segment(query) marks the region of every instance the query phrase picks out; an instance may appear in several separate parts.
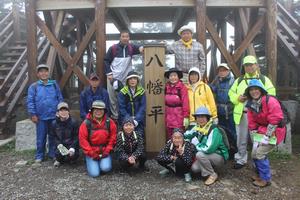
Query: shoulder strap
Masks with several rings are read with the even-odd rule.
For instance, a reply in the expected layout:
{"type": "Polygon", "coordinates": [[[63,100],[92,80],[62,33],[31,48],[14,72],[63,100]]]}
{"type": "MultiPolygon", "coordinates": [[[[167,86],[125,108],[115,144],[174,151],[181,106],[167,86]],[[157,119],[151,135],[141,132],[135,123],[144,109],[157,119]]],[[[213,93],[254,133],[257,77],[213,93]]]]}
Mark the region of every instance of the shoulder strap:
{"type": "Polygon", "coordinates": [[[131,57],[133,54],[133,47],[129,42],[128,47],[128,55],[131,57]]]}
{"type": "Polygon", "coordinates": [[[239,76],[237,83],[237,87],[244,79],[244,77],[242,76],[240,78],[239,76]]]}
{"type": "Polygon", "coordinates": [[[117,44],[113,44],[112,47],[112,54],[113,58],[116,56],[117,52],[117,44]]]}
{"type": "Polygon", "coordinates": [[[91,145],[91,138],[92,132],[91,130],[92,126],[91,128],[92,125],[90,120],[89,119],[85,119],[84,122],[86,125],[88,133],[88,140],[91,145]]]}
{"type": "Polygon", "coordinates": [[[260,74],[259,73],[259,78],[262,82],[264,86],[266,81],[266,80],[264,75],[260,74]]]}
{"type": "Polygon", "coordinates": [[[108,116],[105,123],[106,129],[107,129],[109,134],[110,134],[110,119],[108,116]]]}

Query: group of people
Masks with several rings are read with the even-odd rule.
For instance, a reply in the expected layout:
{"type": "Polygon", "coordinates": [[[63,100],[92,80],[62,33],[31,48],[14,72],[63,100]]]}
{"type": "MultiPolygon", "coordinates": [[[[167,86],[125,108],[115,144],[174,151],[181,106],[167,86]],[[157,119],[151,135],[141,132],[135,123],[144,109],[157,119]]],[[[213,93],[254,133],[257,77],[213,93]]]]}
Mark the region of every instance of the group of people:
{"type": "MultiPolygon", "coordinates": [[[[192,39],[193,29],[188,26],[184,26],[177,32],[182,38],[166,48],[167,52],[175,54],[176,66],[165,72],[166,83],[165,88],[165,116],[166,130],[154,130],[166,134],[167,142],[156,158],[158,163],[165,168],[158,173],[162,176],[172,173],[182,176],[187,183],[192,180],[191,172],[201,172],[201,176],[206,177],[205,185],[211,185],[218,179],[217,168],[222,167],[232,154],[230,145],[238,146],[234,156],[235,163],[233,169],[241,169],[247,162],[247,150],[248,136],[250,135],[253,142],[252,153],[252,158],[257,175],[253,176],[253,184],[260,187],[269,186],[271,178],[270,166],[267,154],[278,144],[283,141],[285,134],[284,116],[279,102],[275,97],[275,88],[267,77],[259,73],[257,59],[250,55],[243,59],[245,74],[239,78],[235,79],[227,63],[221,63],[217,68],[217,75],[210,85],[201,80],[205,69],[205,59],[202,45],[192,39]]],[[[89,78],[90,85],[80,93],[80,109],[81,125],[71,116],[69,105],[63,99],[59,86],[55,81],[49,79],[49,66],[43,64],[37,66],[38,81],[30,85],[28,89],[27,107],[31,119],[37,126],[37,147],[35,162],[40,163],[44,160],[46,140],[48,135],[49,150],[47,155],[54,160],[54,167],[66,162],[75,162],[79,155],[79,146],[83,150],[88,174],[94,178],[112,169],[112,151],[116,152],[122,171],[127,172],[136,167],[144,171],[150,171],[145,164],[147,160],[145,150],[145,123],[146,101],[145,90],[140,83],[140,75],[132,70],[131,63],[132,56],[143,52],[143,48],[129,43],[129,32],[123,31],[120,37],[120,42],[110,47],[104,60],[107,79],[107,90],[100,85],[100,77],[93,72],[89,78]]]]}

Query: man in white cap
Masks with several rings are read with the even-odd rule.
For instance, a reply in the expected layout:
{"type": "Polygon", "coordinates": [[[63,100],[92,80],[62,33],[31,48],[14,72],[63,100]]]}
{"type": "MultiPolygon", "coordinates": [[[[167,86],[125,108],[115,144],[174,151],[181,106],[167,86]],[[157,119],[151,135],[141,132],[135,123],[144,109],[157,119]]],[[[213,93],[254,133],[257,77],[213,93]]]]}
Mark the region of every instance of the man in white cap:
{"type": "Polygon", "coordinates": [[[198,67],[201,73],[201,75],[203,75],[206,68],[205,59],[205,53],[202,44],[196,41],[192,40],[193,32],[194,32],[193,28],[187,25],[183,25],[178,31],[178,35],[182,38],[171,45],[167,47],[167,53],[175,54],[175,67],[183,71],[183,73],[187,74],[190,68],[194,67],[198,67]]]}

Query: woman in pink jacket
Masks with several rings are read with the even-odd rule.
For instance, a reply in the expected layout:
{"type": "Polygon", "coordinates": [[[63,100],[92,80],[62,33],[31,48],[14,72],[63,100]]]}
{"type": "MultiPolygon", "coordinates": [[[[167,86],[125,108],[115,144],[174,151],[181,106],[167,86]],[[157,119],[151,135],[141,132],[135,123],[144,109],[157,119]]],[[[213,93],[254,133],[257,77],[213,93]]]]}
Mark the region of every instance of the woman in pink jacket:
{"type": "Polygon", "coordinates": [[[185,129],[183,128],[188,126],[189,110],[189,102],[188,98],[187,89],[180,79],[184,76],[183,75],[182,71],[181,71],[176,68],[171,68],[169,71],[165,72],[164,76],[168,79],[165,89],[165,115],[167,134],[167,140],[171,139],[172,134],[174,128],[180,128],[184,130],[185,129]]]}
{"type": "Polygon", "coordinates": [[[270,165],[267,154],[274,149],[274,147],[283,141],[286,133],[285,123],[284,125],[283,121],[284,117],[282,109],[279,101],[274,97],[268,95],[265,89],[260,80],[254,79],[249,82],[248,87],[245,92],[248,99],[246,106],[248,109],[247,115],[248,117],[248,126],[253,143],[252,153],[252,157],[256,170],[257,174],[252,177],[253,181],[253,185],[260,187],[264,187],[270,185],[271,176],[270,165]]]}

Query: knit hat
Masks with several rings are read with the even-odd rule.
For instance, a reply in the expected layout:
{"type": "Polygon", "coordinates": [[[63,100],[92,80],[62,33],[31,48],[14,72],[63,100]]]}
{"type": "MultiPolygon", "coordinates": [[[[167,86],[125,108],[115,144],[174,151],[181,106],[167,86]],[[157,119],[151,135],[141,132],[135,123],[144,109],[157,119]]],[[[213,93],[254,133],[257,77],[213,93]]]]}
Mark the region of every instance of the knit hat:
{"type": "Polygon", "coordinates": [[[184,133],[184,131],[180,128],[174,128],[172,133],[174,134],[175,133],[181,133],[182,137],[184,133]]]}
{"type": "Polygon", "coordinates": [[[123,126],[128,123],[130,123],[134,125],[135,126],[133,117],[126,117],[122,122],[122,126],[123,126]]]}

